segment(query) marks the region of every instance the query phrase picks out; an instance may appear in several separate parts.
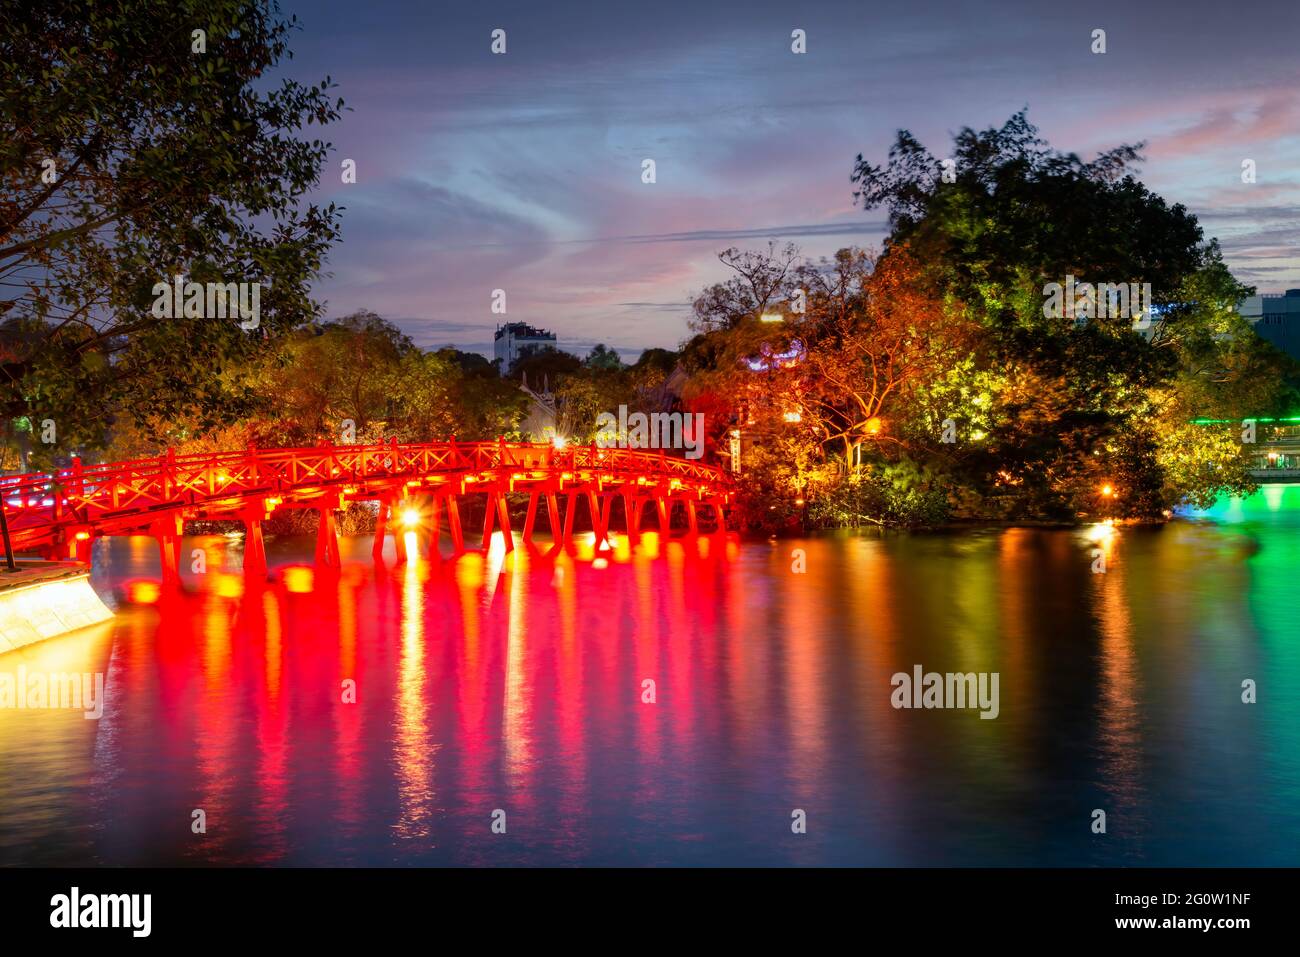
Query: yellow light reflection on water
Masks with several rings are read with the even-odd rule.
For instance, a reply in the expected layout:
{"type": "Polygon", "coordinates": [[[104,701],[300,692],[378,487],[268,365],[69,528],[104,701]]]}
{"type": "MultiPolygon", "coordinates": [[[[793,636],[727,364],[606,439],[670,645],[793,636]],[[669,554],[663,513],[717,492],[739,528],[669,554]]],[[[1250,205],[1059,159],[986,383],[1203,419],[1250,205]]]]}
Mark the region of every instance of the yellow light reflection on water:
{"type": "Polygon", "coordinates": [[[1141,778],[1142,696],[1140,667],[1136,654],[1126,580],[1123,568],[1108,568],[1105,574],[1091,575],[1101,633],[1101,697],[1099,742],[1101,753],[1101,773],[1109,795],[1119,808],[1130,813],[1143,802],[1141,778]]]}
{"type": "MultiPolygon", "coordinates": [[[[1091,526],[1086,533],[1087,538],[1097,547],[1092,551],[1101,551],[1100,564],[1097,569],[1103,572],[1109,565],[1116,552],[1116,545],[1118,541],[1118,531],[1112,522],[1108,521],[1091,526]]],[[[1094,561],[1099,557],[1094,554],[1094,561]]]]}
{"type": "Polygon", "coordinates": [[[244,593],[244,581],[242,575],[220,572],[216,572],[209,576],[212,583],[212,592],[219,597],[230,599],[240,599],[244,593]]]}
{"type": "Polygon", "coordinates": [[[655,531],[641,532],[640,545],[638,552],[646,558],[651,559],[658,558],[661,552],[661,537],[659,532],[655,531]]]}
{"type": "Polygon", "coordinates": [[[313,568],[306,566],[286,566],[282,572],[282,577],[286,591],[296,594],[306,594],[313,592],[315,575],[313,568]]]}
{"type": "Polygon", "coordinates": [[[1115,527],[1111,521],[1091,525],[1087,531],[1087,537],[1094,542],[1100,542],[1109,541],[1115,534],[1115,527]]]}
{"type": "Polygon", "coordinates": [[[516,580],[516,570],[526,582],[529,558],[524,550],[516,550],[509,555],[504,578],[508,611],[505,656],[505,692],[503,705],[502,740],[506,772],[513,786],[521,790],[527,790],[532,762],[530,709],[534,701],[527,686],[527,621],[528,597],[521,581],[516,580]]]}
{"type": "Polygon", "coordinates": [[[399,660],[394,755],[398,779],[398,796],[401,810],[394,830],[405,839],[427,839],[430,833],[434,794],[432,778],[433,765],[428,744],[428,724],[425,710],[427,678],[425,668],[423,563],[412,556],[406,565],[401,584],[401,647],[399,660]]]}
{"type": "Polygon", "coordinates": [[[123,587],[128,601],[135,604],[149,605],[156,604],[161,596],[161,586],[157,581],[138,580],[129,582],[123,587]]]}
{"type": "Polygon", "coordinates": [[[573,541],[576,556],[579,560],[586,561],[590,561],[594,558],[596,551],[594,532],[574,534],[573,541]]]}

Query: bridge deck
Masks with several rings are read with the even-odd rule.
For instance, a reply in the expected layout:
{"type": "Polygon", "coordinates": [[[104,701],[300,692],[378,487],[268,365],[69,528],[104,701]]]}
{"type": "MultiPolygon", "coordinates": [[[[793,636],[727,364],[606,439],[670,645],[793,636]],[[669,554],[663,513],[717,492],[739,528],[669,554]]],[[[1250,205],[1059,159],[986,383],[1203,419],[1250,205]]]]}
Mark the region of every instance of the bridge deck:
{"type": "Polygon", "coordinates": [[[380,502],[380,544],[393,508],[406,499],[431,501],[435,537],[440,505],[446,510],[458,548],[462,544],[456,497],[475,494],[488,495],[487,538],[495,510],[504,531],[509,527],[504,495],[517,492],[530,494],[528,539],[539,498],[546,498],[553,528],[558,518],[555,496],[567,496],[566,533],[571,531],[573,507],[579,495],[586,497],[600,536],[607,531],[609,496],[624,495],[631,534],[639,521],[641,506],[650,500],[660,502],[661,525],[674,501],[687,503],[691,528],[695,527],[695,503],[710,502],[719,517],[732,492],[731,478],[719,467],[647,451],[574,446],[559,450],[552,444],[492,442],[460,443],[453,440],[431,443],[322,446],[163,456],[83,467],[76,459],[71,469],[0,478],[0,496],[14,552],[36,552],[50,558],[89,559],[89,544],[99,536],[148,532],[171,544],[187,519],[240,519],[260,542],[260,523],[277,508],[316,508],[322,511],[322,535],[333,535],[333,511],[354,500],[380,502]]]}

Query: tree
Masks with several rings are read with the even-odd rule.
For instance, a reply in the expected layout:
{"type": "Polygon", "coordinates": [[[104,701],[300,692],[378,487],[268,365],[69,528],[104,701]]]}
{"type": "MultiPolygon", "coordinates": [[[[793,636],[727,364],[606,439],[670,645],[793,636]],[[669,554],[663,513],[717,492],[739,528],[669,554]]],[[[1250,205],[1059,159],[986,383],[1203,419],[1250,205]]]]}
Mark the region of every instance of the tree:
{"type": "MultiPolygon", "coordinates": [[[[1107,506],[1127,514],[1149,515],[1177,502],[1167,497],[1199,494],[1184,481],[1171,482],[1163,471],[1176,457],[1164,443],[1181,440],[1179,430],[1155,428],[1171,393],[1193,387],[1214,408],[1239,404],[1240,394],[1281,373],[1234,310],[1249,291],[1225,270],[1215,241],[1204,242],[1196,217],[1147,190],[1133,175],[1142,144],[1118,146],[1088,161],[1050,149],[1021,111],[999,128],[962,130],[954,139],[949,170],[907,131],[900,131],[884,167],[857,158],[853,176],[863,208],[887,207],[892,228],[885,259],[904,247],[920,262],[935,290],[980,324],[979,362],[967,368],[965,383],[944,375],[930,391],[983,395],[986,403],[978,409],[980,444],[950,457],[964,471],[961,482],[985,500],[998,496],[1013,516],[1071,518],[1096,511],[1096,488],[1123,472],[1128,496],[1107,506]],[[1068,275],[1090,283],[1149,284],[1154,308],[1149,316],[1109,315],[1082,319],[1050,315],[1043,308],[1047,283],[1064,283],[1068,275]],[[1146,319],[1149,329],[1135,328],[1135,318],[1146,319]]],[[[1201,494],[1237,487],[1226,470],[1206,470],[1201,494]]],[[[933,394],[920,396],[920,405],[935,405],[933,394]]]]}
{"type": "Polygon", "coordinates": [[[415,348],[398,360],[386,378],[391,398],[391,412],[387,434],[405,442],[426,442],[442,440],[452,435],[469,436],[462,430],[458,413],[461,395],[476,387],[483,379],[467,384],[468,375],[450,358],[442,352],[422,352],[415,348]]]}
{"type": "Polygon", "coordinates": [[[551,346],[546,346],[529,350],[518,357],[509,371],[509,378],[520,381],[526,376],[529,382],[540,385],[545,379],[553,383],[563,376],[575,374],[583,368],[583,362],[579,357],[551,346]]]}
{"type": "Polygon", "coordinates": [[[617,351],[611,348],[606,347],[602,342],[593,347],[584,361],[584,365],[590,368],[617,370],[624,366],[617,351]]]}
{"type": "Polygon", "coordinates": [[[846,469],[852,471],[864,443],[901,445],[904,437],[889,426],[895,411],[909,407],[919,386],[936,378],[947,363],[953,360],[967,335],[960,306],[944,304],[920,284],[920,267],[901,245],[894,254],[877,262],[860,250],[843,250],[837,255],[834,267],[816,284],[805,323],[807,366],[801,377],[805,385],[796,391],[802,414],[811,417],[825,443],[841,449],[846,469]]]}
{"type": "Polygon", "coordinates": [[[268,73],[288,54],[287,39],[297,20],[283,17],[274,0],[53,0],[7,7],[0,42],[0,230],[0,316],[40,324],[34,343],[4,362],[4,410],[10,416],[33,414],[57,420],[62,448],[100,443],[115,411],[131,406],[176,419],[191,415],[205,429],[241,413],[248,398],[224,372],[259,355],[267,341],[311,319],[319,311],[308,290],[338,232],[336,208],[304,202],[322,169],[329,145],[302,135],[306,127],[335,120],[343,104],[329,95],[331,83],[268,82],[268,73]],[[256,328],[241,328],[241,320],[192,315],[156,316],[157,285],[180,275],[197,282],[260,284],[260,311],[256,328]]]}
{"type": "Polygon", "coordinates": [[[419,352],[402,332],[375,313],[363,310],[333,322],[317,323],[294,332],[263,365],[264,371],[256,386],[264,408],[274,413],[281,445],[324,440],[340,441],[341,422],[351,420],[357,436],[368,437],[373,425],[397,417],[400,397],[414,380],[404,378],[419,352]]]}
{"type": "Polygon", "coordinates": [[[697,331],[704,332],[732,329],[746,320],[755,318],[789,297],[797,270],[798,248],[789,243],[779,248],[772,242],[766,252],[744,251],[731,247],[718,254],[719,260],[736,274],[733,278],[705,289],[693,302],[694,318],[692,324],[697,331]]]}
{"type": "Polygon", "coordinates": [[[437,351],[439,355],[458,366],[462,372],[468,375],[480,377],[489,376],[496,378],[499,374],[493,362],[479,353],[460,351],[449,345],[437,351]]]}

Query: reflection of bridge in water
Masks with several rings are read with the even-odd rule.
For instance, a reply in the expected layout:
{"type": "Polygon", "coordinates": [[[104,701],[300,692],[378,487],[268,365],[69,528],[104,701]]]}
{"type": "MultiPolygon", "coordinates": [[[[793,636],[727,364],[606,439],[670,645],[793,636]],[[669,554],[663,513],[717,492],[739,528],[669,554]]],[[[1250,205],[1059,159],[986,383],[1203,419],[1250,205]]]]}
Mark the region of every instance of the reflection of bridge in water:
{"type": "Polygon", "coordinates": [[[443,517],[455,552],[466,551],[459,507],[464,496],[486,496],[481,548],[487,549],[498,524],[507,550],[514,549],[507,495],[529,496],[521,541],[530,546],[542,501],[555,549],[571,548],[579,502],[585,500],[598,548],[609,539],[616,501],[621,503],[626,534],[635,548],[646,504],[654,503],[660,536],[667,538],[676,507],[684,509],[689,534],[699,533],[698,506],[709,504],[717,531],[726,530],[723,509],[731,497],[732,483],[723,469],[655,452],[546,444],[494,442],[458,443],[454,440],[433,443],[323,446],[164,456],[83,467],[78,459],[70,469],[3,478],[0,500],[14,551],[89,563],[93,541],[103,536],[149,534],[159,541],[164,582],[179,581],[180,540],[186,520],[239,520],[245,527],[244,572],[265,577],[267,571],[262,524],[278,509],[312,509],[319,512],[315,561],[329,567],[341,564],[335,513],[354,500],[378,503],[373,555],[380,561],[386,535],[398,523],[404,532],[394,536],[398,561],[407,561],[411,532],[418,550],[436,559],[443,517]]]}

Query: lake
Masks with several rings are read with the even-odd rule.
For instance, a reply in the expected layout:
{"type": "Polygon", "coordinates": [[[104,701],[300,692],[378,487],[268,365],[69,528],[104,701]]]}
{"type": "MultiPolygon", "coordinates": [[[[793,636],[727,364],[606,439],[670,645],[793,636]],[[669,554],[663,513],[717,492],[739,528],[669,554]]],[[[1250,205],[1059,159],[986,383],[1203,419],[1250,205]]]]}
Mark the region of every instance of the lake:
{"type": "Polygon", "coordinates": [[[847,532],[769,543],[702,537],[592,555],[590,537],[560,560],[503,548],[429,565],[373,565],[369,539],[345,539],[341,571],[313,570],[311,539],[268,542],[272,580],[262,587],[243,582],[237,537],[187,537],[183,556],[202,550],[206,572],[186,572],[184,594],[157,589],[157,547],[146,537],[97,542],[93,584],[118,611],[115,622],[0,657],[0,671],[103,673],[104,716],[57,710],[0,710],[0,864],[576,865],[1288,865],[1300,864],[1300,547],[1300,486],[1277,487],[1153,528],[983,529],[924,534],[847,532]],[[984,719],[976,708],[895,708],[893,675],[923,672],[998,675],[998,716],[984,719]],[[1242,703],[1246,680],[1254,682],[1257,703],[1242,703]],[[1105,811],[1106,833],[1093,833],[1096,810],[1105,811]]]}

